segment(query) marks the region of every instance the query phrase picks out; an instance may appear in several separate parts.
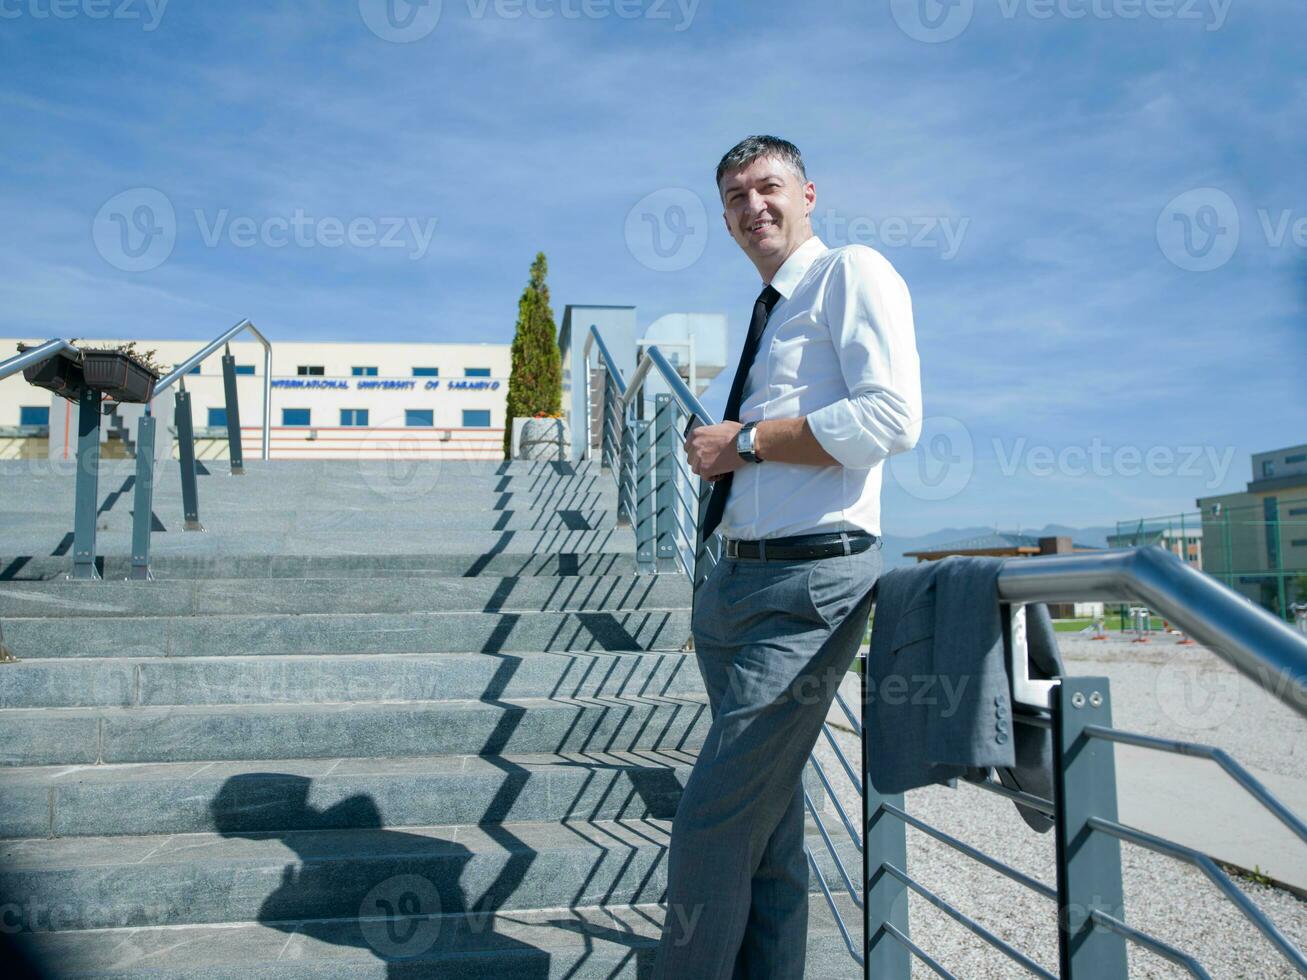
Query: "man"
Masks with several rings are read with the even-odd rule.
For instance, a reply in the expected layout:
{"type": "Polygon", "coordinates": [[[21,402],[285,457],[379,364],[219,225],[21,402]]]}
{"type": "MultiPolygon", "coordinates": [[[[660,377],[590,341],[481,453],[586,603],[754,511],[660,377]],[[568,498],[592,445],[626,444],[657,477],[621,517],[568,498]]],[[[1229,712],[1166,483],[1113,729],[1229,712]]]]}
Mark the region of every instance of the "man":
{"type": "Polygon", "coordinates": [[[921,428],[919,369],[908,288],[883,256],[862,245],[829,249],[813,235],[810,218],[817,196],[794,144],[760,135],[737,144],[721,161],[716,173],[727,228],[764,281],[721,423],[697,427],[684,443],[692,471],[714,483],[702,532],[723,534],[722,558],[698,590],[692,627],[698,661],[714,718],[675,815],[668,865],[667,913],[653,973],[656,980],[798,980],[804,973],[809,878],[804,849],[802,771],[839,684],[863,639],[873,586],[881,571],[879,507],[882,463],[889,455],[913,448],[921,428]]]}

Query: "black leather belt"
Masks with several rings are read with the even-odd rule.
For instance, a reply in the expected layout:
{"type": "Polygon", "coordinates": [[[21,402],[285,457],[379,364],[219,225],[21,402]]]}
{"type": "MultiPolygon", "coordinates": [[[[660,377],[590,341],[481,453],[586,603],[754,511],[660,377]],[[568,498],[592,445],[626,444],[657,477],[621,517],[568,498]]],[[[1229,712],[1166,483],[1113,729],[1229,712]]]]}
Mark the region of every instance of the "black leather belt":
{"type": "Polygon", "coordinates": [[[755,540],[724,539],[724,552],[727,557],[774,560],[814,559],[854,554],[870,549],[880,540],[877,536],[865,531],[842,531],[755,540]]]}

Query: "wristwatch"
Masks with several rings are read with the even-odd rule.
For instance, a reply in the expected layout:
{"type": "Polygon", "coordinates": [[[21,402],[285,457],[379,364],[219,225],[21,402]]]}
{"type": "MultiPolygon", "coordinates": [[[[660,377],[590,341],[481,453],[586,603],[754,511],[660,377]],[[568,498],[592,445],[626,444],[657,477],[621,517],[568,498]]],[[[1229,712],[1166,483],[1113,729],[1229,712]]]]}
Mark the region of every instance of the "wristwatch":
{"type": "Polygon", "coordinates": [[[745,461],[753,463],[759,463],[763,461],[756,451],[756,420],[744,424],[737,434],[735,444],[738,453],[745,461]]]}

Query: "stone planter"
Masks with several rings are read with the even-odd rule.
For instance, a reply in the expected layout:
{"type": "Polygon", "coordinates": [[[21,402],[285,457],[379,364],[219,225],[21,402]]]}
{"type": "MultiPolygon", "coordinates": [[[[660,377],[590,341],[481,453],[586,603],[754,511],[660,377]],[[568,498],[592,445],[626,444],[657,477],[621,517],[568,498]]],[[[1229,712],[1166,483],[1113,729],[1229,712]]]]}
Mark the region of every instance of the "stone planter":
{"type": "Polygon", "coordinates": [[[568,425],[565,419],[551,418],[518,417],[513,419],[513,458],[520,459],[566,461],[570,444],[568,425]]]}

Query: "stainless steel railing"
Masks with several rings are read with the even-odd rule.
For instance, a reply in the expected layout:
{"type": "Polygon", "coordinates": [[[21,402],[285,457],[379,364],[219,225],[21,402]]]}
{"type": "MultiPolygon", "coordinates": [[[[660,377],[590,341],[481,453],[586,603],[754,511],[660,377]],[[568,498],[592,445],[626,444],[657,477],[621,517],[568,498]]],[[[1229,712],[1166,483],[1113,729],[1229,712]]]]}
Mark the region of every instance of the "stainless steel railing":
{"type": "MultiPolygon", "coordinates": [[[[132,580],[151,580],[150,559],[154,473],[155,419],[151,410],[152,401],[180,380],[181,388],[175,396],[185,529],[200,531],[193,432],[189,396],[184,389],[184,376],[237,335],[248,330],[264,348],[262,459],[268,460],[270,449],[270,409],[272,345],[247,318],[242,320],[205,345],[156,382],[151,401],[138,423],[132,542],[132,580]]],[[[72,578],[98,580],[96,541],[100,429],[100,414],[104,410],[100,392],[86,387],[78,398],[79,405],[72,578]]],[[[243,471],[239,441],[240,435],[234,364],[228,352],[223,362],[232,473],[238,474],[243,471]]],[[[80,350],[64,340],[54,339],[0,362],[0,379],[67,351],[80,355],[80,350]]]]}
{"type": "Polygon", "coordinates": [[[262,395],[263,412],[261,458],[265,461],[269,460],[270,444],[270,409],[272,370],[272,345],[249,319],[242,319],[174,368],[172,372],[160,379],[156,384],[154,393],[156,397],[243,331],[249,331],[262,346],[264,353],[264,365],[262,395]]]}
{"type": "MultiPolygon", "coordinates": [[[[1055,881],[1050,884],[1023,872],[909,813],[902,794],[880,794],[869,777],[865,736],[859,765],[849,760],[829,723],[821,731],[862,804],[861,827],[849,816],[816,753],[809,760],[863,865],[859,882],[855,882],[820,811],[805,790],[805,803],[833,860],[839,882],[826,881],[811,850],[807,856],[852,957],[870,980],[908,980],[914,958],[941,978],[955,976],[908,931],[908,908],[913,896],[942,912],[1024,972],[1053,980],[1118,980],[1127,976],[1129,944],[1149,951],[1204,979],[1209,975],[1195,956],[1128,923],[1123,896],[1121,845],[1137,846],[1188,864],[1201,872],[1296,973],[1307,977],[1307,957],[1239,888],[1211,855],[1118,821],[1114,749],[1116,744],[1207,760],[1221,768],[1248,796],[1307,846],[1307,825],[1250,772],[1218,747],[1120,730],[1111,724],[1111,692],[1107,678],[1070,676],[1048,680],[1031,677],[1025,642],[1025,605],[1036,602],[1092,600],[1139,602],[1158,612],[1302,717],[1307,717],[1307,637],[1163,549],[1145,548],[1007,560],[999,576],[1014,706],[1013,722],[1051,732],[1054,752],[1054,790],[1051,800],[1010,788],[995,778],[962,781],[956,792],[983,790],[1051,817],[1056,838],[1055,881]],[[1057,972],[1043,965],[911,876],[907,861],[908,828],[1053,902],[1059,937],[1057,972]],[[842,915],[834,894],[843,888],[863,915],[861,943],[842,915]]],[[[591,359],[597,353],[604,380],[599,402],[599,458],[618,483],[620,517],[635,528],[638,564],[643,570],[685,573],[696,587],[720,557],[719,538],[701,541],[698,531],[711,485],[690,475],[680,454],[682,420],[692,413],[709,425],[714,421],[657,347],[649,347],[629,381],[624,379],[596,327],[585,338],[586,456],[591,455],[591,359]],[[652,373],[668,386],[649,411],[642,389],[652,373]]],[[[855,732],[864,731],[862,720],[838,692],[834,701],[855,732]]],[[[861,673],[861,702],[867,705],[866,670],[861,673]]]]}

